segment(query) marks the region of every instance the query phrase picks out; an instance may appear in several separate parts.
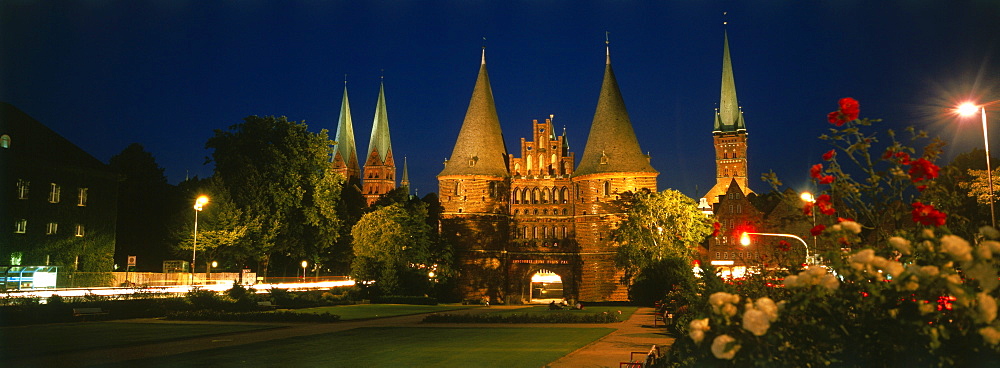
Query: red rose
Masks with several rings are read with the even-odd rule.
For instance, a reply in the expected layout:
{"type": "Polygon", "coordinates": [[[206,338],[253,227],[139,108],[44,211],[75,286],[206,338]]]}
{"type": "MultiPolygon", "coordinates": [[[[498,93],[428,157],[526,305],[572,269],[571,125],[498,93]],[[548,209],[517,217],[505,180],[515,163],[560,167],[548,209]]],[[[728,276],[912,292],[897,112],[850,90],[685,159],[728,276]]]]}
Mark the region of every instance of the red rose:
{"type": "Polygon", "coordinates": [[[820,212],[825,215],[832,215],[836,212],[832,205],[830,195],[824,194],[816,198],[816,205],[820,208],[820,212]]]}
{"type": "Polygon", "coordinates": [[[883,153],[882,158],[883,160],[887,160],[893,157],[893,156],[895,152],[890,148],[883,153]]]}
{"type": "Polygon", "coordinates": [[[805,203],[804,207],[803,208],[803,212],[805,216],[811,216],[812,214],[813,203],[805,203]]]}
{"type": "Polygon", "coordinates": [[[828,114],[828,121],[832,124],[839,127],[846,123],[848,120],[845,119],[843,115],[838,111],[833,111],[828,114]]]}
{"type": "Polygon", "coordinates": [[[846,222],[851,221],[849,222],[854,222],[854,220],[850,218],[848,218],[838,217],[837,219],[839,224],[841,222],[846,222]]]}
{"type": "Polygon", "coordinates": [[[918,159],[910,162],[912,166],[908,172],[913,182],[918,182],[924,180],[929,180],[938,177],[939,170],[938,166],[923,158],[918,159]]]}
{"type": "Polygon", "coordinates": [[[820,179],[823,168],[823,164],[816,164],[811,167],[810,172],[811,177],[816,179],[820,179]]]}
{"type": "Polygon", "coordinates": [[[784,252],[790,251],[791,248],[790,243],[784,240],[780,240],[777,247],[778,250],[784,252]]]}
{"type": "Polygon", "coordinates": [[[925,205],[920,202],[914,202],[912,205],[913,209],[911,214],[914,222],[927,226],[943,226],[946,221],[946,214],[935,209],[933,205],[925,205]]]}
{"type": "Polygon", "coordinates": [[[849,97],[841,98],[839,102],[840,108],[840,112],[845,115],[845,116],[848,121],[857,120],[859,113],[859,105],[858,101],[854,99],[849,97]]]}
{"type": "Polygon", "coordinates": [[[831,150],[823,154],[822,158],[826,161],[829,161],[835,157],[836,153],[836,151],[835,150],[831,150]]]}
{"type": "Polygon", "coordinates": [[[820,184],[828,184],[832,183],[835,179],[835,177],[831,175],[827,175],[820,178],[819,183],[820,184]]]}
{"type": "Polygon", "coordinates": [[[908,165],[911,163],[911,159],[908,153],[904,152],[896,152],[895,155],[896,158],[899,159],[899,162],[904,165],[908,165]]]}
{"type": "Polygon", "coordinates": [[[920,185],[916,187],[917,190],[922,192],[923,191],[928,187],[925,185],[920,185]]]}
{"type": "Polygon", "coordinates": [[[825,225],[820,224],[813,227],[810,231],[810,233],[814,236],[819,236],[826,229],[825,225]]]}

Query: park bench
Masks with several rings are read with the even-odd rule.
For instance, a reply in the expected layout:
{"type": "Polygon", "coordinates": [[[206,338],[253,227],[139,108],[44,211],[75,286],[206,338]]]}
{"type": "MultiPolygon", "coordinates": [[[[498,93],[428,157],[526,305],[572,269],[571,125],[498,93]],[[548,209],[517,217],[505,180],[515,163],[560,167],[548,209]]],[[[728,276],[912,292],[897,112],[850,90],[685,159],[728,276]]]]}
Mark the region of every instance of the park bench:
{"type": "Polygon", "coordinates": [[[72,313],[74,317],[80,317],[86,320],[86,317],[91,316],[106,315],[109,313],[98,307],[82,307],[80,308],[73,308],[72,313]]]}
{"type": "Polygon", "coordinates": [[[659,346],[653,345],[651,349],[647,352],[630,352],[630,357],[628,362],[620,362],[619,368],[643,368],[654,365],[660,356],[659,346]]]}

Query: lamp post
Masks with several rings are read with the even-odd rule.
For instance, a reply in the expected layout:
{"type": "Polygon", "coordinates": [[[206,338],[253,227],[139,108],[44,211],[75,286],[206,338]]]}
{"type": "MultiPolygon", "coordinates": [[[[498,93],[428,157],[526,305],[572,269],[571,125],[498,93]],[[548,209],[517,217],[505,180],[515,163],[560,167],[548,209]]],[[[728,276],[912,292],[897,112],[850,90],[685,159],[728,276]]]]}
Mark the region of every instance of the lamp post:
{"type": "Polygon", "coordinates": [[[780,237],[793,238],[799,241],[804,245],[806,253],[806,264],[813,264],[813,258],[810,254],[809,248],[807,243],[800,237],[792,234],[770,233],[743,232],[741,236],[740,241],[741,245],[746,246],[750,246],[750,239],[749,235],[772,236],[776,237],[780,237]]]}
{"type": "MultiPolygon", "coordinates": [[[[816,200],[812,193],[808,192],[803,192],[800,196],[801,199],[806,202],[815,205],[816,200]]],[[[812,217],[812,226],[815,227],[816,225],[816,217],[815,208],[811,211],[812,217]]],[[[817,247],[817,236],[813,235],[813,242],[814,247],[817,247]]]]}
{"type": "Polygon", "coordinates": [[[985,105],[980,105],[978,106],[970,102],[966,102],[957,107],[956,111],[963,116],[971,116],[977,112],[977,109],[981,114],[982,125],[984,138],[984,145],[986,157],[988,185],[990,206],[991,224],[996,229],[996,223],[994,207],[994,196],[992,176],[992,167],[990,163],[990,158],[988,136],[988,127],[985,109],[985,105]]]}
{"type": "Polygon", "coordinates": [[[305,259],[301,262],[301,266],[303,270],[303,276],[302,280],[305,281],[306,273],[307,272],[306,269],[308,265],[308,263],[305,259]]]}
{"type": "Polygon", "coordinates": [[[201,212],[203,208],[209,201],[209,197],[205,195],[202,195],[197,198],[193,207],[195,211],[194,230],[193,242],[192,251],[192,256],[190,282],[193,288],[194,284],[194,278],[196,255],[198,217],[199,212],[201,212]]]}

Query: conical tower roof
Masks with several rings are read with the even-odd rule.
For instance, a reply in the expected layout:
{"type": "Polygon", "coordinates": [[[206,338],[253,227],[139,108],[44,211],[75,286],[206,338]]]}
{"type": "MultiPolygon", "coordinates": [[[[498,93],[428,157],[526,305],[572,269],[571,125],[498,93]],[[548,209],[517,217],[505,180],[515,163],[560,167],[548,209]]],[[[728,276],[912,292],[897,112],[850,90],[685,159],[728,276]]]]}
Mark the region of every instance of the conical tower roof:
{"type": "Polygon", "coordinates": [[[737,97],[728,42],[728,33],[724,32],[724,43],[722,73],[721,90],[719,108],[716,112],[714,127],[714,132],[734,132],[746,129],[743,115],[738,102],[737,97]]]}
{"type": "Polygon", "coordinates": [[[371,137],[368,148],[367,157],[371,157],[373,151],[377,150],[379,157],[380,163],[384,163],[391,149],[391,144],[384,92],[384,83],[380,83],[380,89],[372,128],[371,137]]]}
{"type": "Polygon", "coordinates": [[[344,161],[347,167],[358,171],[359,165],[357,155],[355,139],[346,83],[345,83],[341,108],[335,140],[337,143],[334,150],[335,154],[339,153],[344,161]]]}
{"type": "Polygon", "coordinates": [[[439,176],[454,175],[485,175],[499,177],[506,177],[510,175],[507,166],[507,154],[488,76],[484,52],[478,76],[466,114],[451,156],[439,176]]]}
{"type": "Polygon", "coordinates": [[[613,172],[639,172],[658,173],[649,163],[649,157],[642,153],[628,114],[614,74],[608,52],[602,86],[594,117],[588,138],[580,164],[578,168],[573,175],[577,177],[591,174],[613,172]]]}
{"type": "Polygon", "coordinates": [[[407,194],[409,194],[409,190],[410,182],[408,174],[408,168],[407,159],[404,155],[404,163],[403,168],[402,179],[400,183],[401,186],[407,188],[407,194]]]}

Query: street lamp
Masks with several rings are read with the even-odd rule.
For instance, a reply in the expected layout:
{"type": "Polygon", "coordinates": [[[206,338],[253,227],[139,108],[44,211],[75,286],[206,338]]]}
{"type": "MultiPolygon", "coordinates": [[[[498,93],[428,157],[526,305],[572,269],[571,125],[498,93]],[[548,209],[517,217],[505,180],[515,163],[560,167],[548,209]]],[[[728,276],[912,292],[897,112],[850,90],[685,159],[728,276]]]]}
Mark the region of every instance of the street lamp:
{"type": "Polygon", "coordinates": [[[306,274],[306,269],[308,265],[308,263],[305,259],[301,262],[301,266],[303,270],[303,281],[305,280],[306,274]]]}
{"type": "Polygon", "coordinates": [[[198,215],[202,210],[204,206],[209,202],[209,197],[205,195],[202,195],[197,198],[193,207],[195,211],[194,232],[192,252],[192,256],[190,282],[193,288],[194,282],[194,278],[196,255],[197,235],[198,219],[198,215]]]}
{"type": "MultiPolygon", "coordinates": [[[[812,193],[808,192],[803,192],[800,196],[801,200],[810,204],[815,205],[816,200],[812,193]]],[[[816,217],[815,208],[811,211],[812,217],[812,224],[814,228],[816,225],[816,217]]],[[[814,247],[817,247],[817,236],[813,234],[813,239],[814,247]]]]}
{"type": "Polygon", "coordinates": [[[807,243],[800,237],[792,234],[770,233],[743,232],[741,236],[740,241],[741,245],[745,246],[749,246],[751,242],[749,235],[772,236],[776,237],[780,237],[793,238],[799,241],[804,245],[806,253],[806,264],[813,264],[814,262],[813,258],[810,254],[809,248],[807,243]]]}
{"type": "Polygon", "coordinates": [[[978,106],[970,102],[966,102],[958,106],[956,110],[960,116],[971,116],[977,112],[977,109],[981,114],[982,126],[983,130],[987,169],[988,186],[990,203],[991,225],[996,229],[996,223],[994,207],[994,196],[992,176],[992,167],[990,163],[990,158],[988,136],[988,130],[987,119],[985,109],[985,105],[980,105],[978,106]]]}

